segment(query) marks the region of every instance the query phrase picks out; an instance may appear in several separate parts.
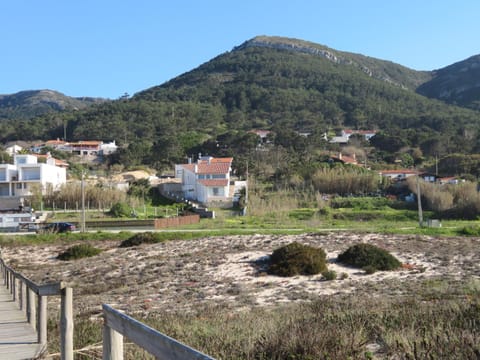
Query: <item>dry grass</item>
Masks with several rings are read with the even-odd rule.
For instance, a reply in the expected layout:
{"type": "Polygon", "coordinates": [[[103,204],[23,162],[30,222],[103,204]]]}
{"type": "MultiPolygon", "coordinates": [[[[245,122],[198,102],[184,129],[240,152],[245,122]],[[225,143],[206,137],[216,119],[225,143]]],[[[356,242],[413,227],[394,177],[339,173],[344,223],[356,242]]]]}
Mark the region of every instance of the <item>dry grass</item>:
{"type": "MultiPolygon", "coordinates": [[[[68,262],[57,261],[56,256],[72,244],[13,247],[2,249],[3,258],[37,282],[66,281],[74,288],[74,307],[78,317],[77,333],[80,347],[98,341],[100,305],[106,303],[144,320],[167,333],[220,358],[239,359],[285,358],[286,354],[301,348],[296,359],[311,359],[327,350],[331,359],[362,358],[367,351],[378,355],[410,353],[413,358],[425,358],[434,336],[443,339],[443,335],[438,333],[446,324],[414,325],[415,314],[400,315],[409,309],[425,319],[455,314],[453,308],[467,313],[476,303],[466,295],[465,288],[472,289],[473,298],[478,297],[480,266],[479,238],[438,238],[423,236],[400,236],[369,234],[324,234],[228,236],[144,245],[133,248],[119,248],[117,241],[104,241],[92,244],[105,251],[95,257],[68,262]],[[322,281],[322,275],[281,278],[266,274],[263,261],[274,249],[294,241],[323,248],[326,252],[329,268],[339,274],[348,274],[344,280],[322,281]],[[405,265],[399,271],[379,272],[368,276],[361,270],[346,267],[336,262],[336,255],[360,241],[387,249],[405,265]],[[310,337],[302,333],[313,326],[319,329],[310,337]],[[433,301],[441,315],[428,310],[433,301]],[[282,337],[292,338],[290,344],[278,343],[282,337]],[[333,342],[335,338],[343,345],[344,351],[333,342]],[[423,326],[423,335],[416,333],[423,326]],[[331,332],[328,337],[321,329],[331,332]],[[448,303],[452,299],[461,303],[448,303]]],[[[478,340],[480,332],[478,322],[464,329],[466,339],[450,324],[450,337],[469,342],[478,340]]],[[[58,311],[58,299],[51,298],[52,315],[58,311]]],[[[468,349],[475,351],[472,344],[468,349]]]]}

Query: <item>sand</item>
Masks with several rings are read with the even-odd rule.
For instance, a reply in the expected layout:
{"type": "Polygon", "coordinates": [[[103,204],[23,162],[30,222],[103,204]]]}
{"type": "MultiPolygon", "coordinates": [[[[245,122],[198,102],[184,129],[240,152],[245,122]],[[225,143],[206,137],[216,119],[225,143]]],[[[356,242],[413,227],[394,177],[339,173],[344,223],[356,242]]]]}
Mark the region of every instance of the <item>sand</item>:
{"type": "MultiPolygon", "coordinates": [[[[117,241],[91,242],[105,251],[92,258],[64,262],[56,259],[57,254],[74,244],[9,247],[2,248],[3,257],[7,262],[38,283],[64,281],[74,288],[74,306],[76,312],[99,315],[102,303],[107,303],[115,307],[129,312],[174,311],[191,311],[204,306],[220,306],[235,309],[246,309],[259,306],[270,306],[292,302],[312,301],[321,297],[355,293],[373,296],[400,296],[412,291],[412,285],[432,278],[469,279],[480,280],[480,238],[440,238],[420,236],[338,233],[323,234],[224,236],[178,241],[120,249],[117,241]],[[337,273],[337,280],[327,281],[321,275],[285,277],[268,275],[262,265],[274,249],[294,241],[323,248],[327,254],[329,269],[337,273]],[[403,267],[397,271],[379,272],[367,276],[363,270],[348,267],[337,262],[337,255],[355,243],[370,243],[387,249],[402,262],[403,267]]],[[[52,299],[49,306],[58,306],[58,300],[52,299]]]]}

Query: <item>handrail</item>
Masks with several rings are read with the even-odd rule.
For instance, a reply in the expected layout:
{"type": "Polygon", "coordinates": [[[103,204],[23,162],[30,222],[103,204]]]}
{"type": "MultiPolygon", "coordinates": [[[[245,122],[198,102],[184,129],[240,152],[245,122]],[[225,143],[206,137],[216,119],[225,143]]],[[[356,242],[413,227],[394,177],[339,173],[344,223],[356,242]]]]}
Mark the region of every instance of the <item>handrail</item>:
{"type": "Polygon", "coordinates": [[[215,359],[196,350],[130,317],[114,309],[108,305],[103,304],[104,327],[103,332],[103,360],[123,360],[123,335],[159,359],[180,360],[190,360],[194,359],[205,360],[215,360],[215,359]]]}
{"type": "Polygon", "coordinates": [[[66,286],[65,282],[50,283],[42,285],[38,285],[15,270],[7,265],[4,260],[0,257],[0,271],[4,280],[4,285],[9,289],[14,301],[18,302],[20,309],[26,312],[27,320],[37,332],[37,341],[45,351],[47,344],[47,296],[61,295],[60,339],[61,349],[61,360],[73,360],[73,312],[72,301],[73,293],[72,288],[66,286]]]}

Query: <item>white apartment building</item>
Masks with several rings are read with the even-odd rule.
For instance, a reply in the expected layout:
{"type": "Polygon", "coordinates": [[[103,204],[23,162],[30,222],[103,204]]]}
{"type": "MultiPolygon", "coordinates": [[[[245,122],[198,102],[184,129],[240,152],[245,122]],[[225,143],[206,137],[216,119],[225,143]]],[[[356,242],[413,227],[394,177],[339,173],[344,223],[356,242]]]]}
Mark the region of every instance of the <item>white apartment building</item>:
{"type": "Polygon", "coordinates": [[[37,156],[32,155],[16,154],[14,157],[14,164],[0,164],[0,203],[3,199],[15,197],[19,198],[32,195],[32,190],[39,186],[43,193],[49,188],[55,190],[62,184],[66,183],[66,171],[65,167],[55,166],[57,160],[48,155],[45,163],[39,163],[37,156]]]}

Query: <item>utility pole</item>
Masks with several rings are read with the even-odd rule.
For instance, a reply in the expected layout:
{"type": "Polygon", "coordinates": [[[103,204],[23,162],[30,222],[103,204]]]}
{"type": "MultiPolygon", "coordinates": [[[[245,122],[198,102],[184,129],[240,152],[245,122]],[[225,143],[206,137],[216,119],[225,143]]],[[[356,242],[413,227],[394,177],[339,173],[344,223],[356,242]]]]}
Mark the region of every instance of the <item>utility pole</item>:
{"type": "Polygon", "coordinates": [[[243,211],[243,216],[245,216],[247,212],[248,196],[248,175],[249,177],[248,168],[248,161],[247,159],[246,166],[246,177],[245,194],[245,205],[243,211]]]}
{"type": "Polygon", "coordinates": [[[423,227],[423,214],[421,201],[420,184],[419,180],[419,176],[418,171],[416,177],[417,195],[418,214],[419,220],[419,226],[422,227],[423,227]]]}
{"type": "Polygon", "coordinates": [[[83,170],[82,169],[81,186],[81,232],[84,233],[85,231],[85,181],[84,179],[85,175],[85,171],[83,170]]]}

